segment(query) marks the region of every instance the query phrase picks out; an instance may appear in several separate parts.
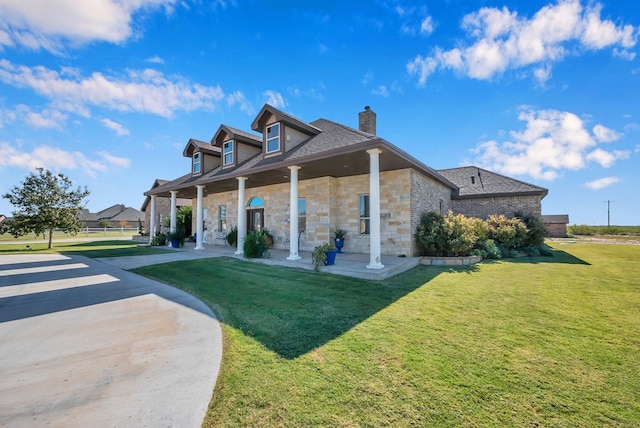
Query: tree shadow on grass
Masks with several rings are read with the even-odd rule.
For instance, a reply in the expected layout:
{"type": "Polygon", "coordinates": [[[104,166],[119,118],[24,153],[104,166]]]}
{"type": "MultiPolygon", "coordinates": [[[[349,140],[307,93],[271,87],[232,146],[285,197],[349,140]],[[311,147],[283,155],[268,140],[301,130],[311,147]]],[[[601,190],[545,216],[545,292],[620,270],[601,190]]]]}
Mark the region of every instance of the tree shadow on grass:
{"type": "Polygon", "coordinates": [[[209,304],[222,322],[242,331],[286,359],[294,359],[340,336],[373,315],[424,285],[446,270],[431,267],[421,266],[384,281],[369,281],[335,275],[314,273],[309,271],[245,262],[230,258],[217,258],[186,261],[139,268],[132,272],[163,280],[190,292],[209,304]]]}

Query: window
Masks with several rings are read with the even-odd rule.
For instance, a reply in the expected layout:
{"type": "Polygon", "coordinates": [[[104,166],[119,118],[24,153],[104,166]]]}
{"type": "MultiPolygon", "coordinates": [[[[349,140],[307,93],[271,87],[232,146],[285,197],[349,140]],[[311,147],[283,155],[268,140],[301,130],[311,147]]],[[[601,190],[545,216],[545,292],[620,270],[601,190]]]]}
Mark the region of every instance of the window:
{"type": "Polygon", "coordinates": [[[195,174],[200,173],[201,169],[201,162],[200,153],[194,153],[193,156],[193,173],[195,174]]]}
{"type": "Polygon", "coordinates": [[[301,231],[306,231],[306,198],[299,198],[298,201],[298,233],[303,232],[301,231]]]}
{"type": "Polygon", "coordinates": [[[233,146],[234,140],[230,140],[223,143],[223,165],[227,166],[228,165],[232,165],[234,162],[233,146]]]}
{"type": "Polygon", "coordinates": [[[267,126],[266,131],[267,136],[266,139],[266,153],[271,153],[280,151],[280,135],[279,124],[275,124],[270,126],[267,126]]]}
{"type": "Polygon", "coordinates": [[[370,210],[369,195],[359,195],[359,228],[360,234],[370,234],[370,210]]]}
{"type": "Polygon", "coordinates": [[[226,231],[227,229],[226,209],[226,205],[221,205],[219,206],[218,227],[219,225],[218,230],[220,232],[226,231]]]}

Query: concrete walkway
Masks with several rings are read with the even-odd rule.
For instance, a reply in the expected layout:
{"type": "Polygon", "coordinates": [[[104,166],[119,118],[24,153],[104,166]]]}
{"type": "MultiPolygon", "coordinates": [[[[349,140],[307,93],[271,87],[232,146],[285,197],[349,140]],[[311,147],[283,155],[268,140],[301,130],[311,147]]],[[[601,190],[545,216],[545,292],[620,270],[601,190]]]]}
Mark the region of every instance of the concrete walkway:
{"type": "Polygon", "coordinates": [[[208,307],[190,295],[158,282],[132,274],[112,265],[82,256],[46,255],[0,255],[0,426],[17,427],[51,426],[68,427],[108,426],[119,427],[201,427],[218,374],[222,352],[221,327],[208,307]]]}

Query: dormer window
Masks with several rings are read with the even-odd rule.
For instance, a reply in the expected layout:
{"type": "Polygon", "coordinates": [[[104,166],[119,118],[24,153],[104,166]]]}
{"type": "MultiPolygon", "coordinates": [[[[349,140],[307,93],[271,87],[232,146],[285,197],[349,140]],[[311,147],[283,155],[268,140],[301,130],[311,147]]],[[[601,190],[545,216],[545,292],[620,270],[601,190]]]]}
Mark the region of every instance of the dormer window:
{"type": "Polygon", "coordinates": [[[223,165],[225,166],[232,165],[234,162],[234,152],[233,154],[234,148],[234,140],[230,140],[223,143],[223,165]]]}
{"type": "Polygon", "coordinates": [[[201,171],[201,153],[197,152],[193,154],[193,169],[192,167],[193,174],[199,174],[201,171]]]}
{"type": "Polygon", "coordinates": [[[280,128],[279,123],[266,127],[266,154],[277,152],[281,151],[280,140],[280,128]]]}

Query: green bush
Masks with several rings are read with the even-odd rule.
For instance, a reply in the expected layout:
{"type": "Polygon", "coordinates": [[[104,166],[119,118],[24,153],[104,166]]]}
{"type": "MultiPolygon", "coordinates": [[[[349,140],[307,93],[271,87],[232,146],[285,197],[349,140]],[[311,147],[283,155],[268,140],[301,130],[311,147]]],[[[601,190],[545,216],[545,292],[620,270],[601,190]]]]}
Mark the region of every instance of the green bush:
{"type": "Polygon", "coordinates": [[[586,225],[572,225],[568,227],[568,229],[569,234],[574,235],[590,236],[595,235],[595,230],[590,227],[586,225]]]}
{"type": "Polygon", "coordinates": [[[540,217],[518,213],[516,213],[515,217],[520,219],[525,225],[527,230],[526,237],[522,245],[526,247],[538,247],[544,243],[544,239],[547,233],[547,228],[540,217]]]}
{"type": "Polygon", "coordinates": [[[260,232],[255,231],[248,234],[245,238],[243,246],[243,253],[245,258],[261,258],[265,249],[265,235],[260,232]]]}
{"type": "Polygon", "coordinates": [[[417,232],[417,240],[422,249],[421,254],[429,256],[440,256],[444,255],[444,251],[446,244],[446,240],[443,228],[443,217],[439,212],[431,211],[422,214],[420,223],[417,232]]]}
{"type": "Polygon", "coordinates": [[[230,229],[230,230],[226,236],[226,239],[229,245],[233,247],[233,246],[237,246],[237,240],[238,230],[236,226],[235,226],[230,229]]]}
{"type": "MultiPolygon", "coordinates": [[[[527,229],[525,225],[520,219],[514,218],[508,218],[503,215],[491,215],[487,220],[489,231],[489,238],[493,240],[508,250],[522,247],[527,237],[527,229]]],[[[503,251],[503,256],[505,255],[503,251]]]]}

